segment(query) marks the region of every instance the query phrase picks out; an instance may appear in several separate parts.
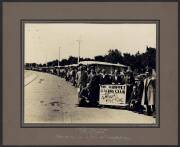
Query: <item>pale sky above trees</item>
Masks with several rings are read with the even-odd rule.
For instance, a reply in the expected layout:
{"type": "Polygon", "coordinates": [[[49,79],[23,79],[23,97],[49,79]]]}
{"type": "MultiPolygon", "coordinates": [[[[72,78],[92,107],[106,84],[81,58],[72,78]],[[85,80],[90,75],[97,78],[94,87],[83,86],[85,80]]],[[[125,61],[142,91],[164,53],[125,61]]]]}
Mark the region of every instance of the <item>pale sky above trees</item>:
{"type": "Polygon", "coordinates": [[[25,26],[24,50],[25,52],[25,63],[30,63],[34,62],[39,63],[44,63],[52,60],[59,59],[59,47],[60,49],[60,59],[68,58],[69,56],[73,56],[78,57],[78,44],[77,40],[81,39],[80,56],[85,58],[86,57],[93,58],[94,56],[107,54],[109,49],[117,49],[123,53],[128,53],[135,54],[138,50],[141,54],[146,51],[146,46],[156,48],[156,24],[105,24],[83,23],[26,23],[25,26]]]}

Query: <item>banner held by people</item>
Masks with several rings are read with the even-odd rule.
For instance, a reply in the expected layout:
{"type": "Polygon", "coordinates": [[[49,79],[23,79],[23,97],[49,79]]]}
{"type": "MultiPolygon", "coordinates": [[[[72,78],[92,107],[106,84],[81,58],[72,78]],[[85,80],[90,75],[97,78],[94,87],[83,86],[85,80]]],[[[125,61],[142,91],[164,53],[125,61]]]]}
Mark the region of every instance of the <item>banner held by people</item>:
{"type": "Polygon", "coordinates": [[[127,85],[101,85],[100,87],[100,91],[99,104],[102,105],[113,105],[122,106],[126,106],[126,99],[127,85]]]}

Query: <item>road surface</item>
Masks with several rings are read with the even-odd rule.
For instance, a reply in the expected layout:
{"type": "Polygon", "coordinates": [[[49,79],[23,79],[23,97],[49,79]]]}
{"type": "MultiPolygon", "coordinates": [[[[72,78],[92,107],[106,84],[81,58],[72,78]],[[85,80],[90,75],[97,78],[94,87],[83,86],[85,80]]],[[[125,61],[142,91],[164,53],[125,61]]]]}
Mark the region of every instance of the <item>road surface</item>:
{"type": "Polygon", "coordinates": [[[136,113],[126,110],[121,109],[105,108],[93,108],[77,107],[77,89],[64,79],[51,74],[33,71],[25,71],[25,75],[24,84],[25,85],[24,92],[24,123],[82,123],[108,123],[143,124],[155,124],[155,118],[141,114],[136,113]]]}

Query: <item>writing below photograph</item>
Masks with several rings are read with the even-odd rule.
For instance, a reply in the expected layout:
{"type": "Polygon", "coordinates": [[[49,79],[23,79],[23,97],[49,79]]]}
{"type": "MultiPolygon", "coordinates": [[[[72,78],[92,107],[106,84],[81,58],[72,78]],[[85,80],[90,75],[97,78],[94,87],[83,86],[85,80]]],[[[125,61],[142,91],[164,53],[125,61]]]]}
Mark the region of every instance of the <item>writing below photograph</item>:
{"type": "Polygon", "coordinates": [[[159,98],[159,71],[158,22],[127,22],[74,22],[42,22],[34,22],[28,21],[23,23],[22,27],[23,57],[23,77],[22,84],[23,88],[22,103],[22,126],[38,126],[98,126],[141,127],[155,127],[159,126],[159,113],[160,107],[159,98]]]}

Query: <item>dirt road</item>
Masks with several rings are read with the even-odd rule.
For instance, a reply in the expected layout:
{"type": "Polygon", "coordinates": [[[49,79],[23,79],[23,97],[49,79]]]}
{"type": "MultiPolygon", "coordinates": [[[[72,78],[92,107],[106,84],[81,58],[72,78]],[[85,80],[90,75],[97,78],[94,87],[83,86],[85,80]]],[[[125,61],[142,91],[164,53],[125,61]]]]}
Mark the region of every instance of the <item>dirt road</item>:
{"type": "Polygon", "coordinates": [[[148,124],[155,124],[155,118],[141,114],[135,113],[127,110],[108,108],[90,108],[78,107],[76,106],[77,102],[77,89],[71,85],[72,84],[59,77],[46,73],[31,71],[25,71],[25,78],[24,101],[24,123],[121,123],[131,124],[133,123],[137,124],[141,123],[148,124]]]}

